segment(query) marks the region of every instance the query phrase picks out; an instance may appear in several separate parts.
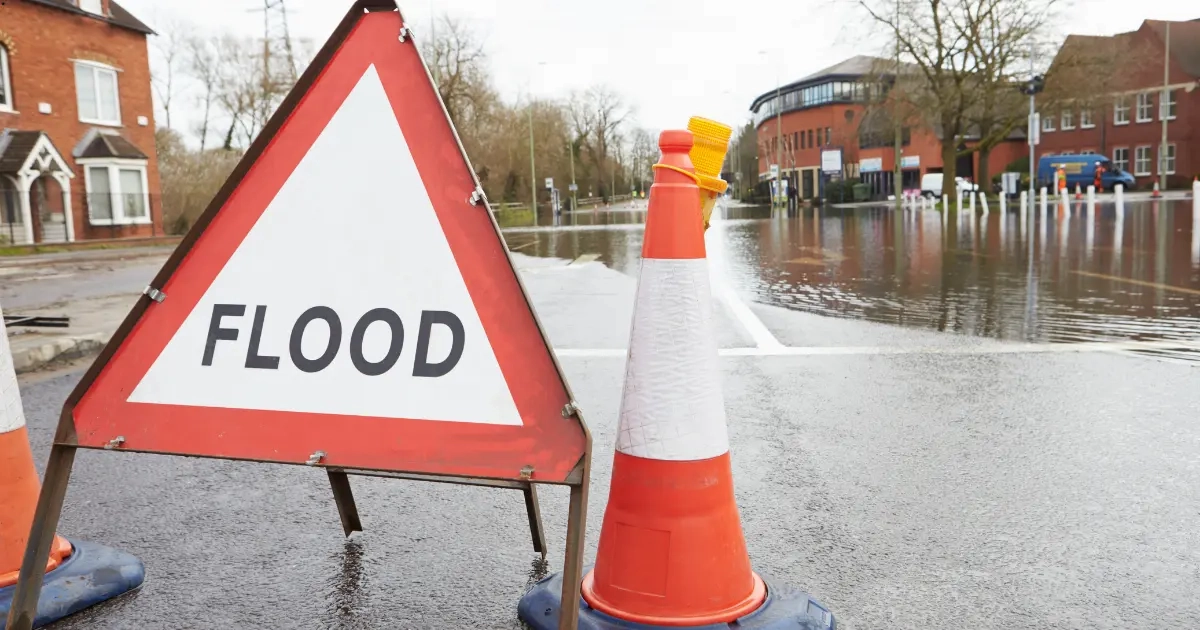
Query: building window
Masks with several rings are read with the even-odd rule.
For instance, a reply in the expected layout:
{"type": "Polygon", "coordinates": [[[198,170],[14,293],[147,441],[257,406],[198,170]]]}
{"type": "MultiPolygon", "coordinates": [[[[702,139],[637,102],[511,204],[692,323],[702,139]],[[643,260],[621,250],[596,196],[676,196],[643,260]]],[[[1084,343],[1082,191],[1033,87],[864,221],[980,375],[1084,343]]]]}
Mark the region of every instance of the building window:
{"type": "Polygon", "coordinates": [[[825,145],[828,146],[831,144],[831,138],[832,136],[831,131],[831,127],[825,127],[825,145]]]}
{"type": "Polygon", "coordinates": [[[1151,174],[1151,165],[1152,161],[1151,154],[1151,146],[1138,146],[1135,151],[1134,175],[1139,176],[1146,176],[1151,174]]]}
{"type": "Polygon", "coordinates": [[[813,134],[813,130],[809,129],[807,132],[807,141],[810,148],[815,146],[813,134]]]}
{"type": "Polygon", "coordinates": [[[1160,96],[1160,120],[1173,120],[1176,116],[1176,95],[1175,90],[1167,90],[1164,96],[1160,96]]]}
{"type": "Polygon", "coordinates": [[[12,111],[13,107],[13,102],[11,88],[11,76],[9,66],[8,52],[5,46],[0,45],[0,111],[12,111]]]}
{"type": "Polygon", "coordinates": [[[1129,171],[1129,149],[1124,147],[1120,148],[1115,148],[1114,150],[1112,162],[1116,168],[1122,171],[1129,171]]]}
{"type": "Polygon", "coordinates": [[[1176,147],[1175,143],[1165,144],[1165,151],[1163,157],[1163,163],[1161,172],[1171,175],[1175,174],[1176,170],[1176,147]]]}
{"type": "Polygon", "coordinates": [[[1055,131],[1055,121],[1053,116],[1042,116],[1042,131],[1046,132],[1055,131]]]}
{"type": "Polygon", "coordinates": [[[1119,96],[1114,103],[1114,125],[1124,125],[1129,123],[1130,106],[1128,101],[1128,97],[1124,96],[1119,96]]]}
{"type": "Polygon", "coordinates": [[[1074,122],[1073,111],[1069,110],[1066,110],[1061,113],[1061,129],[1066,130],[1073,130],[1075,126],[1074,122]]]}
{"type": "Polygon", "coordinates": [[[1092,109],[1081,109],[1080,114],[1080,128],[1087,129],[1094,128],[1095,126],[1092,115],[1092,109]]]}
{"type": "Polygon", "coordinates": [[[101,0],[78,0],[78,5],[81,10],[98,15],[102,15],[102,4],[101,0]]]}
{"type": "Polygon", "coordinates": [[[87,194],[89,222],[93,225],[149,224],[151,220],[145,162],[122,163],[87,163],[85,173],[85,183],[87,194]]]}
{"type": "Polygon", "coordinates": [[[1152,104],[1153,102],[1151,93],[1139,93],[1137,96],[1137,122],[1148,122],[1152,120],[1152,104]]]}
{"type": "Polygon", "coordinates": [[[88,62],[76,62],[75,73],[79,114],[79,120],[86,123],[112,125],[120,125],[120,117],[117,73],[113,68],[88,62]]]}

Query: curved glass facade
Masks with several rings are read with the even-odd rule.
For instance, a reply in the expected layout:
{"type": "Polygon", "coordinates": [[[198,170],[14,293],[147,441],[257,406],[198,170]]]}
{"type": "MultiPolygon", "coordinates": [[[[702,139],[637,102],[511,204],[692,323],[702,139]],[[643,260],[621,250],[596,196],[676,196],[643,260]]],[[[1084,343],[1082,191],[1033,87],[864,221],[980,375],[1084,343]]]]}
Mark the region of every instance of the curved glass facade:
{"type": "Polygon", "coordinates": [[[866,102],[871,99],[872,93],[879,90],[879,85],[860,81],[830,81],[802,87],[785,88],[777,97],[773,94],[759,105],[758,109],[754,111],[754,125],[756,129],[765,120],[778,114],[836,102],[841,103],[866,102]]]}

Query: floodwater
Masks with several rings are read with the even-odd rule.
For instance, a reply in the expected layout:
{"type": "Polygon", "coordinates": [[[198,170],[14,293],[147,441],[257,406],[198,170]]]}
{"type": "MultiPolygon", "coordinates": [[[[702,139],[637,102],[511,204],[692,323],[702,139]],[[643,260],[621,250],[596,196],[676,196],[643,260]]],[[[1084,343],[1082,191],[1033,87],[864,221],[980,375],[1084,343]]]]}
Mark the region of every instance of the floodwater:
{"type": "MultiPolygon", "coordinates": [[[[1112,203],[1100,203],[1091,215],[1083,202],[1073,202],[1069,212],[1059,212],[1052,203],[1048,212],[1019,213],[1014,203],[1002,214],[994,205],[987,214],[951,213],[944,223],[941,212],[907,209],[899,218],[891,208],[804,209],[790,216],[762,207],[725,208],[709,234],[709,255],[733,280],[736,288],[753,301],[830,316],[854,318],[910,327],[1029,342],[1132,341],[1187,341],[1192,347],[1153,349],[1157,355],[1200,362],[1194,345],[1200,338],[1200,229],[1193,226],[1191,200],[1127,202],[1122,216],[1112,203]]],[[[646,202],[633,209],[587,211],[561,216],[556,227],[506,230],[506,238],[514,252],[563,258],[595,257],[623,273],[637,274],[646,202]]]]}

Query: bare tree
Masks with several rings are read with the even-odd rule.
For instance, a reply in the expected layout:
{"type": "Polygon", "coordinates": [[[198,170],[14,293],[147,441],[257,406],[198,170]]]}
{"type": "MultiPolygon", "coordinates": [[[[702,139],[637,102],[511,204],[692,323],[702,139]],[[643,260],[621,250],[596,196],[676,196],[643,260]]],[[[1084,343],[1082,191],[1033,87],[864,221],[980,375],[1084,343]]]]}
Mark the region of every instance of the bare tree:
{"type": "Polygon", "coordinates": [[[463,23],[448,16],[442,16],[440,28],[435,31],[433,37],[422,44],[422,54],[448,112],[456,124],[463,122],[490,96],[491,89],[487,69],[487,58],[483,45],[475,34],[463,23]]]}
{"type": "Polygon", "coordinates": [[[179,83],[181,66],[184,65],[186,53],[185,25],[174,19],[168,19],[160,25],[158,35],[152,42],[160,62],[156,71],[152,72],[151,83],[164,114],[165,127],[172,128],[172,107],[174,99],[182,89],[179,83]]]}
{"type": "Polygon", "coordinates": [[[608,191],[608,196],[614,192],[614,171],[609,164],[610,154],[614,146],[619,143],[622,126],[630,112],[618,94],[607,86],[595,86],[583,92],[573,92],[570,101],[570,116],[575,133],[585,139],[584,146],[590,156],[597,180],[597,187],[608,191]],[[608,187],[605,186],[605,175],[608,175],[608,187]]]}
{"type": "Polygon", "coordinates": [[[188,37],[186,44],[187,56],[186,67],[192,78],[198,85],[201,91],[196,100],[200,108],[201,119],[196,123],[194,130],[199,139],[200,150],[205,151],[210,129],[210,123],[214,105],[217,99],[217,87],[220,80],[220,60],[214,40],[198,36],[188,37]]]}
{"type": "MultiPolygon", "coordinates": [[[[899,61],[913,65],[915,72],[899,72],[895,86],[902,88],[888,97],[892,101],[906,101],[911,111],[921,112],[926,125],[941,132],[944,179],[943,194],[954,193],[958,156],[978,150],[988,151],[1006,138],[1019,120],[1010,91],[1015,92],[1019,64],[1033,39],[1051,15],[1058,0],[858,0],[867,13],[893,37],[899,52],[899,61]],[[974,134],[978,140],[972,147],[965,147],[965,141],[974,134]]],[[[980,168],[986,176],[986,156],[980,168]]]]}

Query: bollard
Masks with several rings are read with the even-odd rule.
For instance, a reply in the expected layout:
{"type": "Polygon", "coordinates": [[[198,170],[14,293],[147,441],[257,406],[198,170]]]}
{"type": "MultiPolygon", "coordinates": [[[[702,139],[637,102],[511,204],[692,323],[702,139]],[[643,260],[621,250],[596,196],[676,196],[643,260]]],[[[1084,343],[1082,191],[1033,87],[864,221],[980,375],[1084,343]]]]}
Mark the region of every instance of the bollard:
{"type": "Polygon", "coordinates": [[[1041,220],[1045,223],[1048,213],[1048,196],[1046,187],[1042,187],[1040,190],[1040,201],[1041,199],[1040,210],[1041,220]]]}
{"type": "Polygon", "coordinates": [[[1124,200],[1123,193],[1124,191],[1123,184],[1116,184],[1114,187],[1116,211],[1118,218],[1122,218],[1124,215],[1124,200]]]}
{"type": "Polygon", "coordinates": [[[1193,219],[1194,223],[1200,223],[1200,177],[1194,180],[1192,189],[1193,207],[1193,219]]]}
{"type": "Polygon", "coordinates": [[[1096,209],[1096,191],[1095,186],[1091,185],[1087,189],[1087,205],[1086,210],[1089,221],[1092,219],[1096,209]]]}
{"type": "Polygon", "coordinates": [[[1069,197],[1069,192],[1065,188],[1061,190],[1061,198],[1060,217],[1068,216],[1070,212],[1069,197]]]}
{"type": "Polygon", "coordinates": [[[969,191],[969,210],[973,218],[976,210],[975,204],[977,193],[974,191],[969,191]]]}
{"type": "Polygon", "coordinates": [[[986,199],[985,193],[980,192],[978,194],[982,208],[982,212],[983,216],[987,216],[989,213],[989,208],[986,199]]]}
{"type": "Polygon", "coordinates": [[[962,190],[956,187],[955,208],[955,212],[961,213],[962,207],[962,190]]]}

